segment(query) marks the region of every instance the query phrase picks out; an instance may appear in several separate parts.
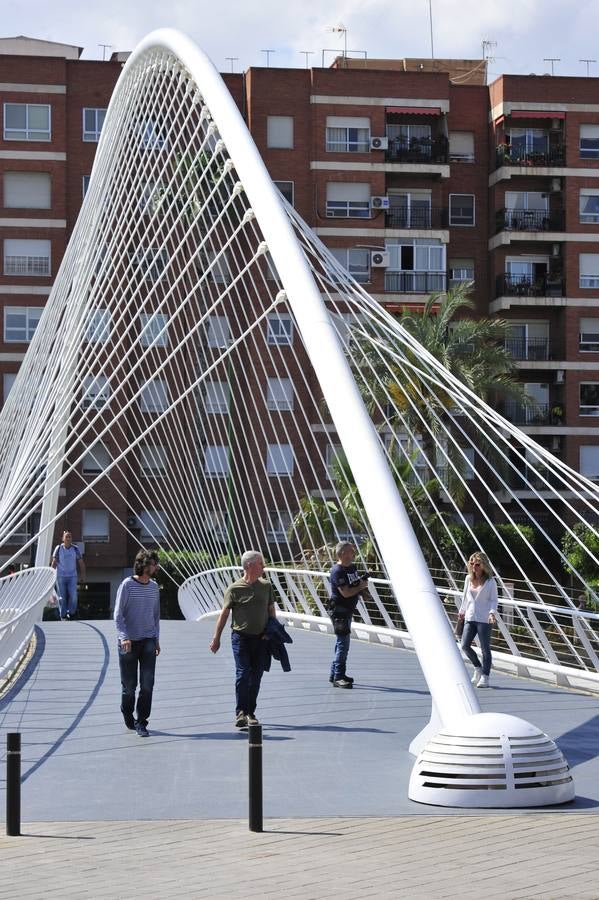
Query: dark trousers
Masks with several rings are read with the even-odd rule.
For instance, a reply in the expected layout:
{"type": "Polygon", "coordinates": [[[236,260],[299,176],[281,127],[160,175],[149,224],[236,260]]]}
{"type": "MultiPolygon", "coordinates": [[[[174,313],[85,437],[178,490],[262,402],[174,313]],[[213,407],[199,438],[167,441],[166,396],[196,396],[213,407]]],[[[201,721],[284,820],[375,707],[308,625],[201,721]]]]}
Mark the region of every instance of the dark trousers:
{"type": "Polygon", "coordinates": [[[247,635],[233,630],[232,635],[232,647],[236,670],[235,690],[236,696],[236,713],[242,712],[253,715],[256,709],[257,699],[264,670],[265,650],[265,642],[261,636],[247,635]]]}
{"type": "Polygon", "coordinates": [[[151,710],[152,699],[156,661],[156,641],[154,637],[131,641],[131,650],[127,653],[123,653],[120,643],[118,648],[122,690],[121,699],[121,711],[127,724],[131,724],[134,718],[134,709],[137,715],[137,720],[140,725],[147,726],[151,710]],[[135,700],[139,672],[139,691],[136,707],[135,700]]]}
{"type": "Polygon", "coordinates": [[[491,641],[492,626],[488,623],[472,621],[465,622],[461,645],[462,649],[476,668],[481,667],[481,663],[478,656],[471,646],[473,640],[477,635],[479,642],[482,654],[482,673],[487,676],[490,674],[492,661],[490,640],[491,641]]]}

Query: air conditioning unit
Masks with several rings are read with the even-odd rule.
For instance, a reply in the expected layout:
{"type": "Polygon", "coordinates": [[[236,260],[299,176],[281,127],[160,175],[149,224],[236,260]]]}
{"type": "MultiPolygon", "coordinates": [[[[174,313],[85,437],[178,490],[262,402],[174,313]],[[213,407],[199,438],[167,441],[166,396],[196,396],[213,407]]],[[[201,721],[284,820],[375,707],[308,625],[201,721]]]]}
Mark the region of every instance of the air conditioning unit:
{"type": "Polygon", "coordinates": [[[550,186],[551,193],[555,193],[560,192],[562,188],[561,179],[560,177],[553,177],[551,180],[551,188],[550,186]]]}
{"type": "Polygon", "coordinates": [[[372,196],[370,199],[370,205],[371,209],[379,210],[388,209],[390,205],[388,196],[372,196]]]}
{"type": "Polygon", "coordinates": [[[550,126],[552,131],[561,131],[561,121],[559,118],[555,118],[551,120],[551,126],[550,126]]]}
{"type": "Polygon", "coordinates": [[[376,268],[385,268],[389,267],[390,263],[390,253],[386,251],[382,251],[376,250],[377,251],[372,251],[370,257],[371,267],[376,268]]]}
{"type": "Polygon", "coordinates": [[[126,521],[127,528],[131,530],[140,528],[140,522],[136,516],[129,516],[126,521]]]}
{"type": "Polygon", "coordinates": [[[370,142],[370,150],[388,150],[388,137],[371,137],[370,142]]]}
{"type": "Polygon", "coordinates": [[[556,375],[555,379],[556,383],[561,384],[565,383],[565,371],[563,370],[558,369],[557,371],[556,369],[556,375]]]}
{"type": "Polygon", "coordinates": [[[561,448],[561,437],[558,435],[554,435],[551,440],[551,447],[552,451],[559,451],[561,448]]]}
{"type": "Polygon", "coordinates": [[[551,252],[553,257],[559,257],[561,254],[561,245],[558,243],[553,243],[551,248],[551,252]]]}

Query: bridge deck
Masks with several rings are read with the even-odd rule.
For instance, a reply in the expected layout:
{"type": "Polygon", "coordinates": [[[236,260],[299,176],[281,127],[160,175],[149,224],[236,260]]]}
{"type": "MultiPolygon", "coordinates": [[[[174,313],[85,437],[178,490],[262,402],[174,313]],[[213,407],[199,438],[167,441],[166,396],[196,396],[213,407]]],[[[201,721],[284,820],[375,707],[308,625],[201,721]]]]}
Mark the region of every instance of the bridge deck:
{"type": "MultiPolygon", "coordinates": [[[[37,654],[23,678],[0,703],[0,788],[4,791],[5,732],[19,730],[23,736],[23,822],[244,818],[246,811],[247,738],[233,727],[233,658],[226,640],[216,658],[207,649],[214,624],[164,621],[149,740],[125,730],[119,711],[119,681],[113,622],[45,623],[40,630],[37,654]]],[[[293,630],[292,673],[284,674],[277,663],[263,681],[258,714],[264,726],[265,817],[417,816],[455,814],[459,811],[417,805],[407,800],[407,784],[413,761],[407,750],[410,740],[427,721],[431,702],[415,654],[353,641],[349,667],[357,682],[353,691],[335,690],[327,681],[333,638],[293,630]]],[[[578,798],[574,803],[555,812],[596,812],[599,807],[599,719],[597,698],[506,676],[494,676],[494,689],[481,693],[483,709],[513,713],[528,719],[554,737],[574,768],[578,798]]]]}

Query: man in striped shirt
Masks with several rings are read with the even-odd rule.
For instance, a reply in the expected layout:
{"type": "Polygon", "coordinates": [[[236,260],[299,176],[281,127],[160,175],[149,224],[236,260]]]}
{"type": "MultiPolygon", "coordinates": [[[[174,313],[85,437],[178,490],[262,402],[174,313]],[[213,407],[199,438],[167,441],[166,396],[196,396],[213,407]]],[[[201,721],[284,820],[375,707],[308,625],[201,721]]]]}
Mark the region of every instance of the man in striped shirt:
{"type": "Polygon", "coordinates": [[[158,567],[157,554],[141,549],[137,554],[134,563],[134,575],[127,578],[120,585],[117,594],[114,615],[117,629],[119,661],[122,687],[121,708],[126,727],[137,732],[139,737],[149,737],[147,726],[151,709],[156,660],[160,652],[159,638],[160,612],[159,586],[153,578],[158,567]],[[139,692],[136,705],[135,700],[139,671],[139,692]],[[137,720],[133,717],[136,710],[137,720]]]}

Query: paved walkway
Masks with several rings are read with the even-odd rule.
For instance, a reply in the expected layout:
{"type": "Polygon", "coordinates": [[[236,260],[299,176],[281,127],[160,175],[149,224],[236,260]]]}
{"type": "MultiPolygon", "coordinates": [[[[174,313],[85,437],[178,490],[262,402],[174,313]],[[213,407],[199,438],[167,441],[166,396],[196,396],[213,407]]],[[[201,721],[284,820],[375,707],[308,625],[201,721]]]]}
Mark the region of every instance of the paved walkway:
{"type": "Polygon", "coordinates": [[[164,622],[149,740],[124,730],[118,710],[119,682],[112,622],[46,623],[40,633],[36,655],[21,680],[0,703],[0,810],[3,806],[5,731],[23,732],[23,838],[0,838],[0,898],[264,897],[315,898],[420,897],[599,898],[599,702],[596,698],[505,676],[494,678],[495,688],[482,695],[483,707],[526,717],[555,737],[573,767],[578,796],[575,804],[546,811],[477,813],[423,806],[407,800],[407,784],[413,761],[407,750],[411,738],[427,721],[430,702],[416,656],[411,653],[353,642],[350,659],[356,685],[353,691],[336,691],[326,681],[332,638],[294,630],[291,674],[274,668],[265,678],[258,711],[264,726],[265,834],[253,835],[247,830],[247,738],[233,729],[233,666],[228,645],[214,658],[206,649],[214,624],[164,622]]]}

